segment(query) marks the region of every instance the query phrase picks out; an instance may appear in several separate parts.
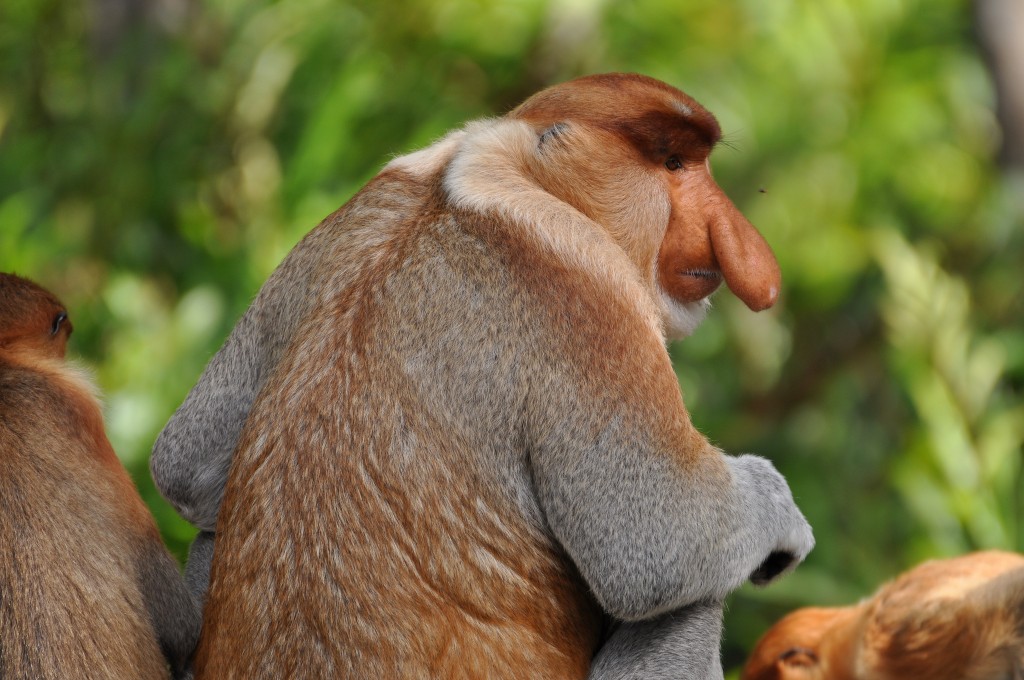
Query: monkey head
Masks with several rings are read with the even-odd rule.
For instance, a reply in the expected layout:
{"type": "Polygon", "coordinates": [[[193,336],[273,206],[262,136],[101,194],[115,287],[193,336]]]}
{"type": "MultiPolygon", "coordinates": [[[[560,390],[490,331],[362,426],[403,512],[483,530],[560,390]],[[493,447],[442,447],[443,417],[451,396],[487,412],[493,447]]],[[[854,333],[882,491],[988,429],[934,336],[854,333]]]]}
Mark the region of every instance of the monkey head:
{"type": "Polygon", "coordinates": [[[0,273],[0,350],[26,350],[42,356],[60,359],[65,356],[67,342],[73,328],[65,306],[51,293],[30,281],[14,274],[0,273]]]}
{"type": "MultiPolygon", "coordinates": [[[[757,644],[743,671],[742,680],[820,680],[845,677],[841,669],[828,667],[835,651],[830,648],[839,643],[852,645],[856,635],[836,634],[839,629],[845,630],[858,619],[862,609],[856,607],[832,608],[810,607],[790,613],[769,630],[757,644]]],[[[846,651],[841,657],[849,656],[846,651]]]]}
{"type": "Polygon", "coordinates": [[[709,304],[708,298],[723,282],[753,311],[770,308],[778,299],[781,283],[780,268],[767,242],[728,198],[712,177],[708,156],[722,135],[715,117],[685,93],[654,79],[631,74],[608,74],[581,78],[544,90],[514,109],[508,116],[529,122],[539,133],[538,149],[531,172],[543,188],[605,227],[618,245],[628,254],[660,299],[668,335],[678,337],[690,334],[701,321],[709,304]]]}
{"type": "Polygon", "coordinates": [[[936,680],[977,680],[1018,677],[1024,657],[1024,555],[1002,551],[980,551],[953,558],[924,562],[881,587],[873,596],[853,606],[832,608],[809,607],[788,614],[767,631],[757,644],[742,673],[742,680],[893,680],[909,678],[936,680]]]}

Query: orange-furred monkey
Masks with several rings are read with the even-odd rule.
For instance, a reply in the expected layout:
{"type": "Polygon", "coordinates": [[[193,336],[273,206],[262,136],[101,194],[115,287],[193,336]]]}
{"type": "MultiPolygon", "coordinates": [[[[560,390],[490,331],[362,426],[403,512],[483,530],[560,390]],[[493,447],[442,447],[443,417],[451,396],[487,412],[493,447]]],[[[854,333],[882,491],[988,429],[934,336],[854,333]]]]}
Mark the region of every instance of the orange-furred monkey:
{"type": "Polygon", "coordinates": [[[771,628],[758,643],[743,672],[743,680],[1016,680],[1024,677],[1024,555],[989,550],[951,559],[927,562],[907,572],[858,605],[839,608],[803,608],[788,615],[771,628]]]}
{"type": "MultiPolygon", "coordinates": [[[[502,118],[471,123],[428,148],[394,160],[354,198],[304,239],[274,273],[158,440],[151,466],[159,487],[188,519],[217,534],[196,669],[198,678],[600,678],[723,677],[718,652],[723,597],[748,578],[765,583],[802,560],[814,542],[784,480],[764,458],[725,456],[698,433],[688,418],[665,341],[693,331],[721,280],[754,310],[771,306],[779,293],[780,273],[770,248],[712,180],[707,158],[721,134],[714,117],[684,93],[644,76],[615,74],[582,78],[541,92],[502,118]]],[[[211,533],[196,545],[207,556],[211,533]]]]}
{"type": "Polygon", "coordinates": [[[0,273],[0,677],[4,680],[65,680],[76,677],[132,680],[182,677],[199,634],[199,613],[170,554],[165,550],[153,520],[106,438],[100,407],[88,379],[64,362],[65,347],[72,328],[66,309],[53,295],[22,277],[0,273]]]}

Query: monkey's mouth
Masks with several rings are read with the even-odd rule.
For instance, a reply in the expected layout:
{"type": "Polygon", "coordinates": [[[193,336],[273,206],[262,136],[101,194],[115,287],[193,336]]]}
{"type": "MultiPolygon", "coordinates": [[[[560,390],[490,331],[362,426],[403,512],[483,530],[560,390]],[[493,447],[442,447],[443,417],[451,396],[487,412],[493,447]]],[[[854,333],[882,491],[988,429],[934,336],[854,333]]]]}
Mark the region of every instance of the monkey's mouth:
{"type": "Polygon", "coordinates": [[[712,269],[689,269],[680,271],[671,286],[671,295],[681,302],[694,302],[702,299],[712,294],[719,287],[723,280],[722,272],[712,269]]]}
{"type": "Polygon", "coordinates": [[[722,278],[722,273],[716,270],[702,269],[691,269],[680,272],[684,276],[692,277],[700,279],[704,279],[715,282],[716,284],[721,282],[722,278]]]}

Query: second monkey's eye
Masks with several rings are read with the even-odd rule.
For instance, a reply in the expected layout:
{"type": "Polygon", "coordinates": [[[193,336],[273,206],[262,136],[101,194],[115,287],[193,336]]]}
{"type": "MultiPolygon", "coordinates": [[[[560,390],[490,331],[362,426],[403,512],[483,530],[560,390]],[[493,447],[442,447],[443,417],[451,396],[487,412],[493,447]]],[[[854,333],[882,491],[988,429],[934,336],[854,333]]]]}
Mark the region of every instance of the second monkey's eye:
{"type": "Polygon", "coordinates": [[[50,332],[51,336],[55,335],[60,331],[62,324],[66,321],[68,316],[66,312],[61,311],[54,317],[51,328],[50,332]]]}
{"type": "Polygon", "coordinates": [[[665,166],[668,170],[673,171],[679,170],[683,167],[683,163],[681,161],[677,156],[674,155],[669,157],[667,161],[665,162],[665,166]]]}

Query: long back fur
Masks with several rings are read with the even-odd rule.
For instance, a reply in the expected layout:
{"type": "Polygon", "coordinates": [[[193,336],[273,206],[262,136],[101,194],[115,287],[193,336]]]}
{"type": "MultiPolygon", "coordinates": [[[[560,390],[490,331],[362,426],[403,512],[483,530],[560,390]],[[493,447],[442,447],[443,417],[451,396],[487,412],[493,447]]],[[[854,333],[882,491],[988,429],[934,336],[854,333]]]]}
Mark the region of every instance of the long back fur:
{"type": "Polygon", "coordinates": [[[151,519],[105,437],[99,406],[86,379],[57,360],[39,360],[28,364],[0,354],[0,545],[4,546],[0,564],[0,677],[9,680],[34,680],[82,677],[95,672],[106,678],[166,678],[168,669],[147,612],[140,585],[149,575],[140,570],[135,559],[149,552],[147,543],[160,541],[151,519]]]}

